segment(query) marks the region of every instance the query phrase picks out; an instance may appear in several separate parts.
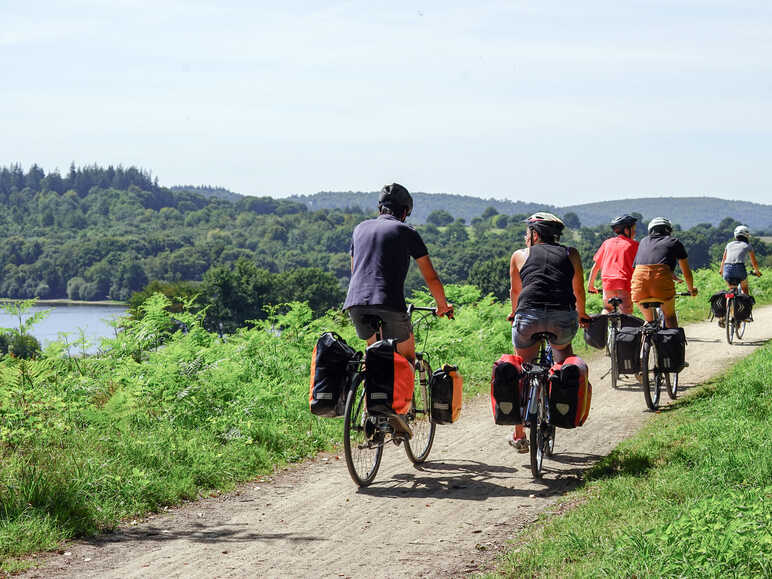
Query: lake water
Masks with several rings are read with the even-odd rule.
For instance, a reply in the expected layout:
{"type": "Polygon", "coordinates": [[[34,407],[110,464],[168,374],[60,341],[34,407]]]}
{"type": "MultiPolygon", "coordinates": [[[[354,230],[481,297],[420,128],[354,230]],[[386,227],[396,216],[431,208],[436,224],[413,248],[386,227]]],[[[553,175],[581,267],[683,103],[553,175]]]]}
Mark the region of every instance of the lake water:
{"type": "MultiPolygon", "coordinates": [[[[30,334],[37,338],[44,347],[51,342],[59,339],[59,332],[69,332],[68,341],[74,341],[80,337],[79,327],[83,329],[86,337],[92,345],[88,352],[95,352],[101,338],[106,337],[114,337],[114,328],[108,324],[108,320],[113,320],[125,314],[127,310],[125,306],[67,305],[58,305],[54,306],[35,306],[28,311],[35,312],[43,310],[51,310],[47,317],[31,328],[30,334]]],[[[13,328],[18,327],[18,320],[13,316],[8,315],[4,310],[0,310],[0,327],[7,328],[13,328]]]]}

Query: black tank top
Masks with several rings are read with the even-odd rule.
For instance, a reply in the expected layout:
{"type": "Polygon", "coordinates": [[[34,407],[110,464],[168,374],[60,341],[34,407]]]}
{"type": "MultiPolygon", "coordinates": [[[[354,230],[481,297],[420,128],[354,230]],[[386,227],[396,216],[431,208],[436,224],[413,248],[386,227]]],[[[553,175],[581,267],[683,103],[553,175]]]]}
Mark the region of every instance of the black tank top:
{"type": "Polygon", "coordinates": [[[517,312],[529,308],[545,308],[563,310],[574,310],[576,301],[573,291],[572,282],[574,274],[574,268],[569,258],[569,251],[567,247],[557,244],[549,244],[544,243],[531,246],[526,260],[519,272],[523,288],[518,300],[517,312]]]}

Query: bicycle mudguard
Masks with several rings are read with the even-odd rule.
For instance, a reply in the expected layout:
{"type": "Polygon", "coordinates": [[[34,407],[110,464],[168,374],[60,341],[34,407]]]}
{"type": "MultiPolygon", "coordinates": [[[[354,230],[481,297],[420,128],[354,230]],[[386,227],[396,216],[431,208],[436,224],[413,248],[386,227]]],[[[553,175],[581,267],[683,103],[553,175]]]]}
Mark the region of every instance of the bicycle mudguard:
{"type": "Polygon", "coordinates": [[[499,425],[511,425],[522,424],[525,404],[526,406],[524,377],[522,365],[524,360],[519,356],[511,354],[504,354],[493,364],[491,380],[491,403],[494,422],[499,425]]]}
{"type": "Polygon", "coordinates": [[[561,363],[554,364],[550,369],[549,382],[549,423],[557,427],[564,428],[574,428],[584,424],[589,414],[592,395],[592,387],[588,378],[588,368],[586,362],[578,356],[570,356],[561,363]]]}

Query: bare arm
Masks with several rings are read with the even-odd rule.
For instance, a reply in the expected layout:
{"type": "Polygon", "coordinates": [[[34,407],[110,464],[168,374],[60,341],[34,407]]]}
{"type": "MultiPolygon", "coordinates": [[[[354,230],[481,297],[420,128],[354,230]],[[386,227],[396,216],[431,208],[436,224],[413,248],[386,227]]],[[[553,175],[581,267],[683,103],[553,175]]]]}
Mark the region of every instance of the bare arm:
{"type": "Polygon", "coordinates": [[[593,262],[593,265],[590,272],[588,280],[588,291],[591,293],[597,293],[597,289],[595,285],[595,281],[598,274],[600,270],[599,266],[597,262],[593,262]]]}
{"type": "Polygon", "coordinates": [[[521,250],[514,252],[510,260],[510,290],[511,312],[507,317],[508,321],[513,321],[515,316],[520,293],[522,292],[522,282],[519,271],[524,261],[521,250]]]}
{"type": "Polygon", "coordinates": [[[693,276],[687,259],[683,258],[678,260],[679,265],[683,273],[683,277],[692,296],[696,296],[698,292],[693,283],[693,276]]]}
{"type": "Polygon", "coordinates": [[[726,250],[724,250],[721,262],[719,271],[720,275],[723,275],[723,272],[725,263],[726,255],[726,250]]]}
{"type": "Polygon", "coordinates": [[[437,316],[449,315],[452,317],[453,313],[453,309],[452,305],[448,304],[445,294],[443,285],[428,255],[422,257],[415,260],[423,277],[437,305],[437,316]]]}
{"type": "Polygon", "coordinates": [[[760,276],[761,274],[755,254],[754,250],[750,250],[749,254],[750,260],[752,264],[756,274],[760,276]]]}
{"type": "Polygon", "coordinates": [[[581,259],[578,252],[575,248],[571,247],[569,250],[569,257],[574,269],[574,275],[572,281],[573,290],[576,300],[576,308],[580,321],[588,317],[586,313],[586,297],[584,285],[584,277],[581,259]]]}

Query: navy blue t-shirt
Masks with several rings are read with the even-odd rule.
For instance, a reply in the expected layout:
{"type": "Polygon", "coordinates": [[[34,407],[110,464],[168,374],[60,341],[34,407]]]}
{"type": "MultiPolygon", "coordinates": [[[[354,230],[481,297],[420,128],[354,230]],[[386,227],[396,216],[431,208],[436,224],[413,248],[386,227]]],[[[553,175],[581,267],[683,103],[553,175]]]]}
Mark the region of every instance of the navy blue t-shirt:
{"type": "Polygon", "coordinates": [[[676,238],[669,235],[648,235],[641,240],[634,262],[634,266],[641,265],[646,265],[667,264],[671,270],[675,271],[677,261],[681,259],[686,259],[688,255],[682,243],[676,238]]]}
{"type": "Polygon", "coordinates": [[[351,250],[353,261],[353,271],[344,305],[344,309],[360,305],[377,305],[397,311],[406,311],[404,284],[411,258],[417,259],[427,255],[428,251],[418,232],[391,215],[382,215],[377,218],[364,221],[355,228],[352,239],[351,250]]]}

